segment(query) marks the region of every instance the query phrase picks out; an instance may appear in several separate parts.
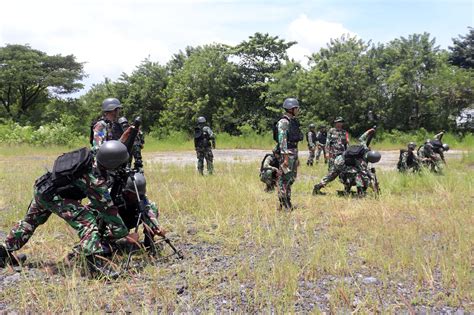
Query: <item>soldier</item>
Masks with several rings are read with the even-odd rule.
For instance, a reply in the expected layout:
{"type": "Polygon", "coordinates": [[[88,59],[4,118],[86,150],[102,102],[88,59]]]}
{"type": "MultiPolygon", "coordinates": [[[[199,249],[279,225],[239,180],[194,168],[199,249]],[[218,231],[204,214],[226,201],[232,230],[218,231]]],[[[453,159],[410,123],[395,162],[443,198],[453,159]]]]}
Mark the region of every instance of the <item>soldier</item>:
{"type": "Polygon", "coordinates": [[[423,165],[427,167],[434,172],[441,173],[443,167],[442,165],[446,163],[444,156],[444,152],[449,150],[449,146],[447,144],[443,144],[439,139],[432,140],[428,139],[423,145],[418,148],[418,156],[423,165]]]}
{"type": "MultiPolygon", "coordinates": [[[[144,135],[141,130],[139,130],[132,147],[132,153],[127,167],[131,167],[132,159],[133,157],[134,161],[134,169],[140,172],[143,172],[143,163],[142,156],[141,152],[144,146],[145,141],[144,139],[144,135]]],[[[127,130],[130,126],[130,125],[126,117],[120,117],[117,122],[121,127],[123,131],[127,130]]]]}
{"type": "Polygon", "coordinates": [[[315,126],[312,122],[309,126],[309,130],[307,134],[306,135],[306,139],[308,143],[308,147],[309,155],[307,162],[308,167],[309,166],[313,166],[313,161],[315,157],[316,141],[316,137],[315,126]]]}
{"type": "Polygon", "coordinates": [[[206,125],[206,120],[203,116],[197,118],[197,126],[195,127],[194,140],[195,148],[197,156],[198,162],[197,166],[199,174],[203,175],[204,165],[204,158],[206,161],[208,174],[213,174],[213,156],[212,149],[215,149],[215,136],[210,127],[206,125]]]}
{"type": "Polygon", "coordinates": [[[316,161],[319,162],[319,157],[320,159],[321,152],[323,152],[324,162],[326,164],[328,163],[328,159],[325,146],[327,141],[327,134],[326,127],[325,125],[321,125],[317,134],[316,135],[316,144],[317,148],[316,157],[316,161]]]}
{"type": "Polygon", "coordinates": [[[297,99],[293,98],[286,98],[283,104],[283,108],[285,109],[285,113],[276,125],[276,133],[274,129],[274,139],[279,142],[277,143],[281,153],[280,162],[280,169],[281,175],[278,180],[280,209],[292,210],[293,206],[291,202],[291,187],[295,180],[297,175],[298,159],[298,142],[302,141],[304,138],[303,134],[300,129],[299,123],[296,117],[299,111],[299,103],[297,99]]]}
{"type": "Polygon", "coordinates": [[[400,150],[400,152],[399,161],[397,165],[397,169],[401,172],[405,172],[411,170],[414,172],[418,172],[420,169],[420,161],[414,151],[415,151],[416,147],[416,143],[412,142],[411,141],[408,145],[406,150],[404,149],[400,150]]]}
{"type": "Polygon", "coordinates": [[[135,190],[135,186],[136,185],[139,196],[144,208],[144,212],[141,217],[144,223],[143,230],[145,237],[145,246],[149,247],[153,241],[153,237],[157,235],[163,235],[163,232],[160,228],[158,220],[159,214],[158,207],[154,202],[150,202],[146,194],[146,181],[145,176],[141,173],[135,173],[134,175],[135,185],[131,178],[128,178],[125,186],[122,191],[121,195],[115,197],[114,202],[117,206],[119,210],[119,213],[128,229],[131,230],[136,227],[140,211],[137,195],[135,190]]]}
{"type": "Polygon", "coordinates": [[[343,153],[347,148],[349,144],[349,137],[348,132],[343,129],[344,118],[338,116],[334,121],[335,127],[330,129],[327,135],[327,140],[325,148],[329,156],[328,170],[330,170],[334,163],[335,158],[343,153]]]}
{"type": "MultiPolygon", "coordinates": [[[[110,240],[122,238],[129,234],[124,223],[118,214],[118,209],[113,205],[105,180],[94,175],[92,164],[92,155],[88,149],[84,148],[79,150],[64,154],[55,161],[53,172],[48,172],[36,180],[33,199],[30,204],[24,219],[17,224],[10,232],[6,238],[4,246],[0,244],[0,265],[4,265],[14,260],[13,252],[22,248],[34,233],[37,227],[45,223],[53,212],[66,221],[70,226],[76,230],[80,238],[80,250],[86,257],[93,272],[106,272],[100,268],[94,258],[98,254],[102,256],[108,254],[108,249],[101,241],[97,226],[96,218],[97,212],[106,225],[109,233],[105,237],[110,240]],[[91,201],[86,207],[82,205],[81,200],[86,197],[91,201]]],[[[128,160],[128,153],[126,147],[118,141],[109,141],[97,151],[96,160],[99,168],[108,169],[115,169],[128,160]]],[[[128,239],[133,242],[136,235],[131,235],[128,239]]]]}
{"type": "Polygon", "coordinates": [[[279,173],[279,166],[280,152],[278,147],[274,147],[271,154],[266,154],[261,164],[260,171],[260,180],[266,184],[265,192],[272,192],[277,184],[277,181],[279,173]]]}
{"type": "MultiPolygon", "coordinates": [[[[324,194],[321,190],[323,188],[329,183],[338,177],[341,172],[344,172],[345,167],[358,167],[360,168],[364,166],[360,163],[364,161],[359,160],[355,161],[354,165],[347,165],[345,156],[342,153],[337,155],[327,175],[323,177],[320,183],[316,184],[313,189],[313,195],[324,194]]],[[[370,135],[374,133],[375,129],[372,128],[365,132],[359,139],[360,145],[364,150],[365,152],[369,152],[367,145],[368,140],[370,135]]],[[[362,183],[361,179],[358,183],[362,183]]]]}
{"type": "Polygon", "coordinates": [[[119,100],[115,98],[106,98],[102,103],[102,116],[96,120],[91,124],[90,139],[90,143],[92,147],[92,152],[95,154],[100,146],[106,141],[113,140],[119,140],[123,132],[122,128],[117,122],[122,106],[119,100]]]}

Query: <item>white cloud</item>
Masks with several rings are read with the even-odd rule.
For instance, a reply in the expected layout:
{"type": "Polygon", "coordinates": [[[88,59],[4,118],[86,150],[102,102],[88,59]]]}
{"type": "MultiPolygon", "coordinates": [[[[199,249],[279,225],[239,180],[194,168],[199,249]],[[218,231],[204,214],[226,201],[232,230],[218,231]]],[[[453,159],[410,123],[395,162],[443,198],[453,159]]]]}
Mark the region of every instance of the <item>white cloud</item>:
{"type": "Polygon", "coordinates": [[[301,15],[290,23],[286,32],[286,37],[290,40],[299,42],[288,50],[289,56],[304,63],[307,59],[306,56],[309,56],[313,53],[319,51],[320,48],[325,47],[328,42],[332,39],[341,37],[344,33],[353,36],[357,34],[344,27],[341,23],[331,22],[320,19],[313,20],[304,15],[301,15]]]}

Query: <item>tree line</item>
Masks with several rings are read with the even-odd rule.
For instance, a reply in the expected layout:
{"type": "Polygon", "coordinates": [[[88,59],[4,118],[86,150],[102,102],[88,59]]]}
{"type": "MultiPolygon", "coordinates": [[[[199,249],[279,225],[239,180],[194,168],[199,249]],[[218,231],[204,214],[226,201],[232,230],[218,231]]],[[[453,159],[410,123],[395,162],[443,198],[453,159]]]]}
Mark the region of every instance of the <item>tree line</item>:
{"type": "Polygon", "coordinates": [[[447,50],[440,49],[430,34],[426,33],[397,38],[386,43],[374,43],[346,35],[332,40],[323,48],[307,57],[307,62],[303,64],[288,57],[287,50],[297,43],[266,34],[256,33],[237,45],[231,46],[217,43],[187,48],[177,53],[165,64],[148,59],[143,60],[131,73],[124,73],[116,80],[106,79],[93,85],[85,94],[77,98],[63,97],[83,88],[82,80],[85,75],[82,63],[74,56],[48,55],[27,45],[7,45],[0,48],[0,123],[16,122],[22,125],[38,126],[63,120],[84,134],[89,126],[83,122],[91,120],[100,114],[100,104],[105,97],[118,97],[124,105],[124,115],[130,119],[141,115],[146,132],[152,130],[164,136],[173,131],[191,131],[198,116],[205,116],[216,131],[237,135],[250,129],[264,134],[281,114],[281,104],[286,97],[297,97],[301,103],[301,121],[304,125],[312,123],[329,125],[336,116],[343,116],[351,133],[358,133],[374,124],[385,130],[413,131],[422,128],[430,131],[454,129],[454,119],[462,109],[473,106],[474,75],[474,29],[469,27],[467,35],[459,35],[447,50]]]}

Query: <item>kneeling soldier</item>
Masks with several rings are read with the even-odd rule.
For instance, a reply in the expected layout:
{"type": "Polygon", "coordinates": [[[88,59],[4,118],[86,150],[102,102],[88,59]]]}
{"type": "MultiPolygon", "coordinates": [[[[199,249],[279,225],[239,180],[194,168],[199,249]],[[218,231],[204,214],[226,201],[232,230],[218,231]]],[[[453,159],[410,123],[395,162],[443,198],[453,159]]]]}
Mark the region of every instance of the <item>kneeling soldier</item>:
{"type": "Polygon", "coordinates": [[[270,192],[274,191],[276,184],[277,186],[277,181],[280,163],[279,162],[280,156],[280,152],[277,146],[273,150],[271,154],[266,154],[261,164],[260,171],[260,180],[266,184],[265,192],[270,192]]]}

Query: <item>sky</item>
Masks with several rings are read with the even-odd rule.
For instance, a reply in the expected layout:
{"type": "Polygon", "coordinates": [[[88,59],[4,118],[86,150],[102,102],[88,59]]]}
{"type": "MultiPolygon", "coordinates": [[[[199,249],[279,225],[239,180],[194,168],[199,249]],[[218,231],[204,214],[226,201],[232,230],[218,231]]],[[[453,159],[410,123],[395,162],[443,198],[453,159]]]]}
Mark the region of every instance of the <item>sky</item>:
{"type": "Polygon", "coordinates": [[[446,49],[452,44],[452,38],[467,34],[469,26],[474,26],[474,0],[405,0],[395,1],[373,0],[297,0],[293,1],[237,0],[33,0],[4,0],[1,5],[2,13],[0,20],[0,47],[9,44],[28,44],[33,48],[50,54],[75,55],[79,62],[84,62],[84,69],[88,76],[84,81],[86,87],[83,94],[91,84],[102,82],[106,77],[115,80],[124,72],[129,73],[146,58],[165,64],[173,54],[186,47],[214,43],[237,44],[257,32],[266,33],[299,43],[288,50],[290,57],[306,63],[306,56],[326,46],[330,38],[336,38],[344,34],[356,36],[366,41],[385,42],[414,33],[429,32],[440,47],[446,49]]]}

